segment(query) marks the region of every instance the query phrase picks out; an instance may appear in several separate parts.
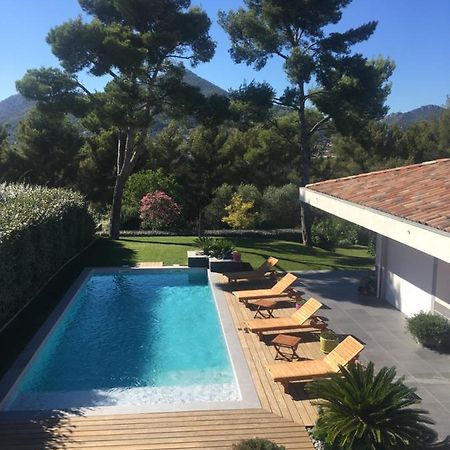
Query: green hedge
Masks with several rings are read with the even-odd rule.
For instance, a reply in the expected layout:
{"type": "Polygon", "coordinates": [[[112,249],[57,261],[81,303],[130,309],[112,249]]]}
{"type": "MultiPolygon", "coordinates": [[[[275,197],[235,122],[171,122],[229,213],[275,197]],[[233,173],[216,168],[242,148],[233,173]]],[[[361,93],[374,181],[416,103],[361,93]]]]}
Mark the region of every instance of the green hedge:
{"type": "Polygon", "coordinates": [[[0,327],[4,324],[31,299],[48,279],[66,262],[86,246],[93,238],[95,228],[93,220],[81,195],[71,190],[3,184],[0,188],[0,327]]]}

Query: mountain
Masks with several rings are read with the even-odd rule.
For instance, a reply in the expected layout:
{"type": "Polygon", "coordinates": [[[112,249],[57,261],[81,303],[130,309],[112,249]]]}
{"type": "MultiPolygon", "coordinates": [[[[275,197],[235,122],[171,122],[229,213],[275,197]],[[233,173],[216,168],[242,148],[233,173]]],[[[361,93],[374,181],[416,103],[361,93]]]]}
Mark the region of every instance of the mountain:
{"type": "MultiPolygon", "coordinates": [[[[10,140],[14,140],[15,135],[19,122],[24,119],[26,115],[35,103],[26,99],[19,94],[17,94],[0,101],[0,125],[9,125],[10,140]]],[[[186,69],[185,80],[187,83],[199,88],[204,95],[209,96],[214,94],[228,96],[227,92],[218,86],[200,77],[186,69]]],[[[159,124],[158,129],[164,125],[159,124]]]]}
{"type": "Polygon", "coordinates": [[[0,125],[9,125],[10,129],[9,131],[11,135],[15,135],[16,128],[21,120],[25,117],[28,112],[33,106],[34,102],[28,100],[19,94],[8,97],[4,100],[0,102],[0,125]]]}
{"type": "Polygon", "coordinates": [[[201,77],[200,77],[191,71],[186,69],[184,80],[187,83],[195,87],[199,88],[203,95],[207,96],[216,95],[228,96],[228,92],[216,85],[201,77]]]}
{"type": "Polygon", "coordinates": [[[405,113],[394,113],[389,115],[385,118],[385,122],[391,125],[397,125],[402,128],[406,128],[415,123],[421,121],[435,119],[439,119],[441,115],[444,110],[445,109],[441,107],[436,105],[427,105],[415,109],[405,113]]]}

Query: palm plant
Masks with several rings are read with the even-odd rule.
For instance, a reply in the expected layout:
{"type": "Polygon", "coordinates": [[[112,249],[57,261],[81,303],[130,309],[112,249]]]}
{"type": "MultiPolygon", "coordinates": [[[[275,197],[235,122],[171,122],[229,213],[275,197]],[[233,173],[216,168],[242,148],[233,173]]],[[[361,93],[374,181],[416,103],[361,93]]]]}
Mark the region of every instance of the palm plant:
{"type": "Polygon", "coordinates": [[[427,410],[409,408],[420,400],[414,395],[415,390],[404,385],[403,378],[395,380],[396,374],[395,368],[383,368],[374,375],[374,366],[371,361],[366,367],[352,363],[346,368],[341,367],[341,374],[332,374],[329,379],[316,380],[307,386],[308,392],[318,397],[319,417],[315,429],[315,436],[326,443],[326,448],[352,450],[359,449],[363,450],[419,449],[436,438],[436,433],[426,425],[434,422],[426,416],[427,410]]]}

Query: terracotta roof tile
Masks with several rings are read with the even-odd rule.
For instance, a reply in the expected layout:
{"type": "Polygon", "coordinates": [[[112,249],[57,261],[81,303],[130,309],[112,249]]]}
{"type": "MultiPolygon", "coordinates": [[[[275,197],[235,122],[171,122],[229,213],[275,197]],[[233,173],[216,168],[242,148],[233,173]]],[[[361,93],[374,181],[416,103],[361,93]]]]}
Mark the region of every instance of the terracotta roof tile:
{"type": "Polygon", "coordinates": [[[308,185],[307,188],[354,203],[381,211],[435,228],[443,231],[450,232],[450,158],[408,166],[374,172],[316,183],[308,185]]]}

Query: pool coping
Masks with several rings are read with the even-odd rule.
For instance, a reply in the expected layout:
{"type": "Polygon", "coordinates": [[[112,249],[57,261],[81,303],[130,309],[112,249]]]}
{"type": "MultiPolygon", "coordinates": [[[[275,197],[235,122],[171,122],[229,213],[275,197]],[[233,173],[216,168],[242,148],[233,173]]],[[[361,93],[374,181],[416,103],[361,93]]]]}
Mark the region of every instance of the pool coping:
{"type": "Polygon", "coordinates": [[[120,267],[88,267],[83,270],[44,323],[30,341],[0,381],[0,416],[3,420],[7,417],[13,419],[43,417],[53,416],[55,412],[59,413],[90,416],[99,415],[148,413],[159,412],[196,411],[227,409],[238,409],[261,408],[261,404],[252,378],[249,366],[242,348],[239,339],[224,293],[219,286],[220,281],[219,274],[214,273],[207,270],[208,282],[215,303],[232,367],[242,400],[236,401],[196,402],[184,403],[142,405],[118,405],[91,407],[77,407],[72,409],[28,410],[19,411],[13,410],[1,410],[23,376],[49,338],[54,329],[62,319],[70,304],[91,274],[101,273],[139,271],[159,271],[164,270],[175,271],[179,270],[197,272],[206,270],[181,266],[169,266],[146,268],[124,266],[120,267]]]}

